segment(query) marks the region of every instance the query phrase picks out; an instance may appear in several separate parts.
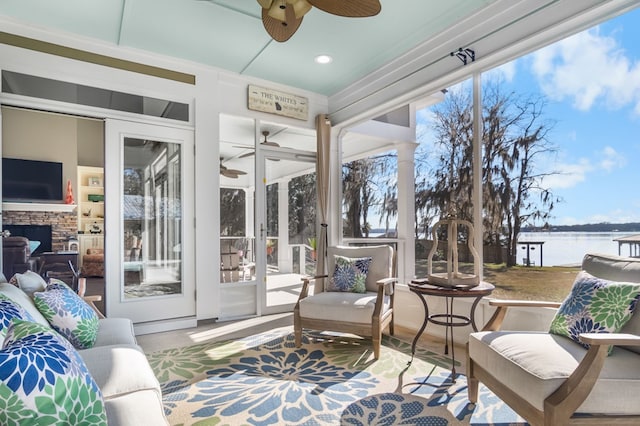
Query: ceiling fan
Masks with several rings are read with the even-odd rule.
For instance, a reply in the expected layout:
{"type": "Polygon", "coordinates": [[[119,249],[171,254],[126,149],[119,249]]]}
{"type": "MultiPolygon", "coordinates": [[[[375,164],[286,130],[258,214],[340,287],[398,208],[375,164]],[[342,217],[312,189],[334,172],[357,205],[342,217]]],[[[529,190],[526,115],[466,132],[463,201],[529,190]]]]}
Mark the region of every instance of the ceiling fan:
{"type": "Polygon", "coordinates": [[[287,41],[298,29],[304,16],[313,6],[331,14],[346,17],[368,17],[377,15],[381,9],[381,5],[379,0],[257,0],[262,8],[262,18],[263,24],[266,30],[273,39],[279,42],[287,41]]]}
{"type": "Polygon", "coordinates": [[[235,169],[231,169],[224,166],[222,157],[221,159],[220,157],[220,174],[228,178],[236,179],[240,176],[242,175],[246,175],[247,173],[241,170],[235,169]]]}
{"type": "MultiPolygon", "coordinates": [[[[259,144],[263,145],[275,147],[281,147],[278,143],[267,140],[268,137],[270,133],[269,131],[262,131],[262,135],[264,136],[264,140],[259,144]]],[[[239,158],[244,158],[255,155],[255,151],[247,153],[246,153],[239,156],[239,158]]],[[[271,159],[274,161],[279,161],[276,159],[271,159]]],[[[241,147],[244,148],[248,148],[246,147],[241,147]]],[[[255,148],[250,148],[253,149],[255,148]]]]}

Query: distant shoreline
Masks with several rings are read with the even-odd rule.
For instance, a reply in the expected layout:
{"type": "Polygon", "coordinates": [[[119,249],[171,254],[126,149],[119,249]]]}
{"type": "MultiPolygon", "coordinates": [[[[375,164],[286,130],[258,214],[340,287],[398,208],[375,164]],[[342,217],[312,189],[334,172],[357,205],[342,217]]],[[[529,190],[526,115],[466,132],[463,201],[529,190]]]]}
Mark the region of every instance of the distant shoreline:
{"type": "Polygon", "coordinates": [[[632,223],[603,223],[591,224],[569,225],[549,225],[541,227],[533,227],[529,226],[521,229],[521,232],[615,232],[636,233],[640,233],[640,223],[636,222],[632,223]]]}

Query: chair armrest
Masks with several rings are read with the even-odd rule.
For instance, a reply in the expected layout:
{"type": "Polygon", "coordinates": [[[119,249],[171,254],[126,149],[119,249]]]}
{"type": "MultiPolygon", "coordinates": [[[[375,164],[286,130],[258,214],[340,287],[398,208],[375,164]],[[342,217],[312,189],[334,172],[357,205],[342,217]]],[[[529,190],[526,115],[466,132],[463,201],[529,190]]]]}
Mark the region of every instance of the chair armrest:
{"type": "Polygon", "coordinates": [[[545,410],[548,407],[558,407],[561,403],[567,412],[575,412],[588,396],[591,392],[598,379],[603,366],[608,355],[610,345],[625,345],[640,346],[640,336],[630,334],[618,333],[581,333],[578,338],[583,342],[591,345],[587,352],[574,371],[564,383],[545,400],[545,410]]]}
{"type": "Polygon", "coordinates": [[[550,308],[559,308],[562,303],[556,302],[542,301],[512,300],[490,299],[488,305],[497,307],[497,308],[493,315],[483,328],[483,331],[495,331],[499,330],[505,317],[509,307],[532,307],[541,308],[545,307],[550,308]]]}
{"type": "Polygon", "coordinates": [[[622,333],[582,333],[578,336],[581,342],[591,345],[615,345],[636,346],[640,346],[640,336],[622,333]]]}
{"type": "Polygon", "coordinates": [[[307,284],[311,281],[313,281],[317,279],[326,278],[328,278],[328,275],[319,275],[321,276],[306,277],[302,277],[303,284],[304,283],[306,282],[307,284]]]}
{"type": "Polygon", "coordinates": [[[91,308],[95,311],[99,318],[105,318],[105,317],[99,309],[95,306],[95,302],[97,302],[102,300],[102,296],[100,295],[90,295],[88,296],[84,296],[82,297],[84,301],[88,303],[91,308]]]}
{"type": "Polygon", "coordinates": [[[507,307],[545,307],[560,308],[561,303],[557,302],[543,301],[517,300],[490,299],[488,304],[492,306],[507,307]]]}

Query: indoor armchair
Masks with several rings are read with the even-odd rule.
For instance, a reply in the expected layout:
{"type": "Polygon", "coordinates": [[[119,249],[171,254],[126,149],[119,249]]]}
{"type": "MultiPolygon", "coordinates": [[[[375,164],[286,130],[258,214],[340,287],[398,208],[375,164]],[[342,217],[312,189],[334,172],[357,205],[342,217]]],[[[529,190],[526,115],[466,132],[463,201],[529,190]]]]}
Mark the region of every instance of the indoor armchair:
{"type": "Polygon", "coordinates": [[[324,330],[349,333],[372,338],[374,357],[379,359],[382,332],[385,327],[389,326],[389,333],[393,336],[393,308],[395,284],[397,280],[394,276],[394,259],[393,250],[389,245],[360,247],[328,247],[327,276],[303,279],[303,287],[294,311],[294,323],[295,341],[297,348],[302,345],[302,329],[324,330]],[[353,276],[354,288],[347,288],[341,278],[353,276]],[[311,283],[315,284],[313,294],[309,294],[311,283]],[[364,276],[360,274],[366,269],[364,276]]]}

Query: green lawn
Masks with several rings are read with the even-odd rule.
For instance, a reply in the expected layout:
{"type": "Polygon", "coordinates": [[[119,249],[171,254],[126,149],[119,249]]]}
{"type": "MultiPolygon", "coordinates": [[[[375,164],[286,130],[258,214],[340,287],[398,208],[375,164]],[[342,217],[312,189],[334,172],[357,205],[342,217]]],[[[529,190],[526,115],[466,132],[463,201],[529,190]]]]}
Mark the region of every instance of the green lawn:
{"type": "MultiPolygon", "coordinates": [[[[516,266],[508,268],[503,264],[484,264],[484,280],[495,285],[496,289],[492,294],[492,298],[531,300],[556,301],[561,302],[566,296],[570,290],[579,268],[575,267],[532,267],[516,266]]],[[[426,276],[427,270],[427,260],[418,260],[416,264],[416,273],[417,277],[426,276]]],[[[434,265],[434,272],[445,271],[446,266],[441,262],[438,266],[434,265]]],[[[472,272],[472,265],[460,265],[461,272],[472,272]]]]}

